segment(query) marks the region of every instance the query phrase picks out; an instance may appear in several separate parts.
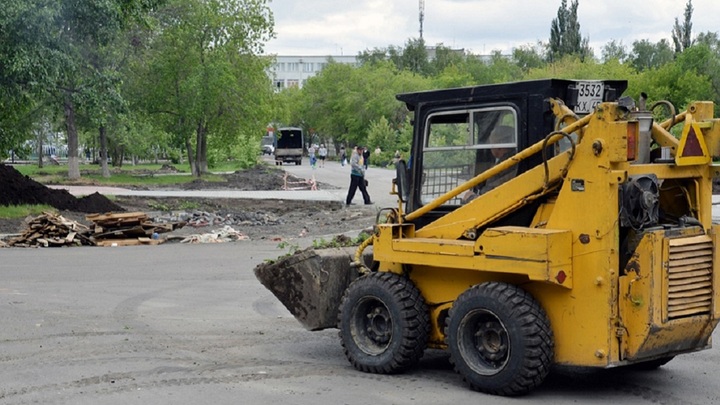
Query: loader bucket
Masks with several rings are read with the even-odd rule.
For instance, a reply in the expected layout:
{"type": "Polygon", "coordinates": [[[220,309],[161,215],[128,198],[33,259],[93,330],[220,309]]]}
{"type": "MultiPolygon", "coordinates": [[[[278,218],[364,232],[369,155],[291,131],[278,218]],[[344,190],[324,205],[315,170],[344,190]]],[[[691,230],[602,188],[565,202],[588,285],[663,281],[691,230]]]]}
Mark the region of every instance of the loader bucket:
{"type": "MultiPolygon", "coordinates": [[[[358,277],[358,271],[351,267],[356,248],[349,247],[345,248],[308,249],[280,259],[273,263],[262,263],[255,268],[254,272],[258,280],[275,295],[292,314],[307,330],[314,331],[337,327],[338,309],[345,290],[352,280],[358,277]]],[[[371,249],[366,249],[363,258],[366,264],[372,261],[371,249]]]]}

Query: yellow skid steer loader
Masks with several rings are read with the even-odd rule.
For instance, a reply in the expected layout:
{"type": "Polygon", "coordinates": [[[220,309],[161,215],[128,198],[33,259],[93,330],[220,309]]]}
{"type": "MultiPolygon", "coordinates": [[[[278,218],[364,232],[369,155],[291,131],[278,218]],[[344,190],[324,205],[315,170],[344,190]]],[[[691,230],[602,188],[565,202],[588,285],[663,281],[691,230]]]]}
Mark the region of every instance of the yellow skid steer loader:
{"type": "Polygon", "coordinates": [[[374,373],[397,373],[414,366],[428,347],[448,350],[454,367],[474,390],[499,395],[523,395],[542,383],[553,364],[605,368],[629,365],[657,369],[677,355],[709,348],[720,313],[718,266],[718,226],[712,223],[712,179],[718,173],[711,160],[720,155],[720,125],[711,102],[696,102],[662,122],[655,122],[654,113],[670,104],[662,101],[647,109],[644,101],[621,96],[628,84],[624,81],[580,81],[549,79],[397,95],[414,114],[414,136],[410,160],[399,162],[392,192],[398,195],[399,205],[388,210],[387,222],[375,225],[374,235],[355,251],[308,251],[280,264],[257,266],[256,275],[309,331],[339,327],[341,343],[351,364],[359,370],[374,373]]]}

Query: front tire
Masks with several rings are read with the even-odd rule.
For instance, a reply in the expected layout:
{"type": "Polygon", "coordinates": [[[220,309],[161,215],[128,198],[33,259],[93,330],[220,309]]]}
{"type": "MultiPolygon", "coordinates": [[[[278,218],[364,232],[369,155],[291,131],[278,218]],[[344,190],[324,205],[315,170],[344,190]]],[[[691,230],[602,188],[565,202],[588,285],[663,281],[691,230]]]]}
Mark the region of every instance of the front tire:
{"type": "Polygon", "coordinates": [[[427,346],[430,327],[428,309],[419,291],[410,280],[393,273],[375,272],[361,277],[352,282],[346,291],[341,303],[339,316],[340,336],[346,357],[355,368],[361,371],[380,374],[400,373],[418,362],[427,346]]]}
{"type": "Polygon", "coordinates": [[[520,395],[525,394],[540,385],[548,374],[553,358],[554,342],[548,317],[538,303],[525,291],[514,285],[497,282],[488,282],[473,287],[462,293],[454,303],[446,322],[446,340],[455,369],[474,390],[496,395],[520,395]]]}

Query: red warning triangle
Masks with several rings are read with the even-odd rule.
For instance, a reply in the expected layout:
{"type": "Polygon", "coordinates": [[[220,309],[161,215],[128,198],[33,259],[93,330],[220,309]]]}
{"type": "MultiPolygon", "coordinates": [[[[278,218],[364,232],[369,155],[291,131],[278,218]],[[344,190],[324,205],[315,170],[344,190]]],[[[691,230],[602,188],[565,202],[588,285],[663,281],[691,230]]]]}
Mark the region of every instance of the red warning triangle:
{"type": "Polygon", "coordinates": [[[681,152],[681,157],[692,157],[703,156],[703,149],[699,141],[694,127],[692,125],[689,130],[685,139],[685,143],[684,147],[681,152]]]}
{"type": "Polygon", "coordinates": [[[706,164],[710,162],[710,158],[703,134],[698,124],[691,121],[684,126],[678,147],[678,152],[675,157],[675,163],[679,166],[686,166],[691,165],[706,164]]]}

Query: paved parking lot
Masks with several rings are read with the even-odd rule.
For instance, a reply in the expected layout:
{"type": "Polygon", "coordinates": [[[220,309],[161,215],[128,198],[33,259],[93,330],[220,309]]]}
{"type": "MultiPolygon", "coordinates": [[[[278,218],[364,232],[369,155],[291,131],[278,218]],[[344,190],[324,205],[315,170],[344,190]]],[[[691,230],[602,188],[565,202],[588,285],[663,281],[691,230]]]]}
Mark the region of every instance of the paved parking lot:
{"type": "Polygon", "coordinates": [[[524,399],[492,397],[468,390],[460,377],[454,373],[444,352],[429,351],[417,370],[393,377],[359,373],[346,361],[335,330],[308,333],[253,276],[254,265],[283,253],[273,242],[246,241],[227,244],[201,245],[174,244],[113,248],[0,249],[0,366],[0,404],[271,404],[438,404],[461,403],[512,404],[520,402],[554,404],[679,404],[706,405],[720,403],[717,380],[720,369],[719,348],[680,357],[655,372],[556,370],[539,389],[524,399]]]}

